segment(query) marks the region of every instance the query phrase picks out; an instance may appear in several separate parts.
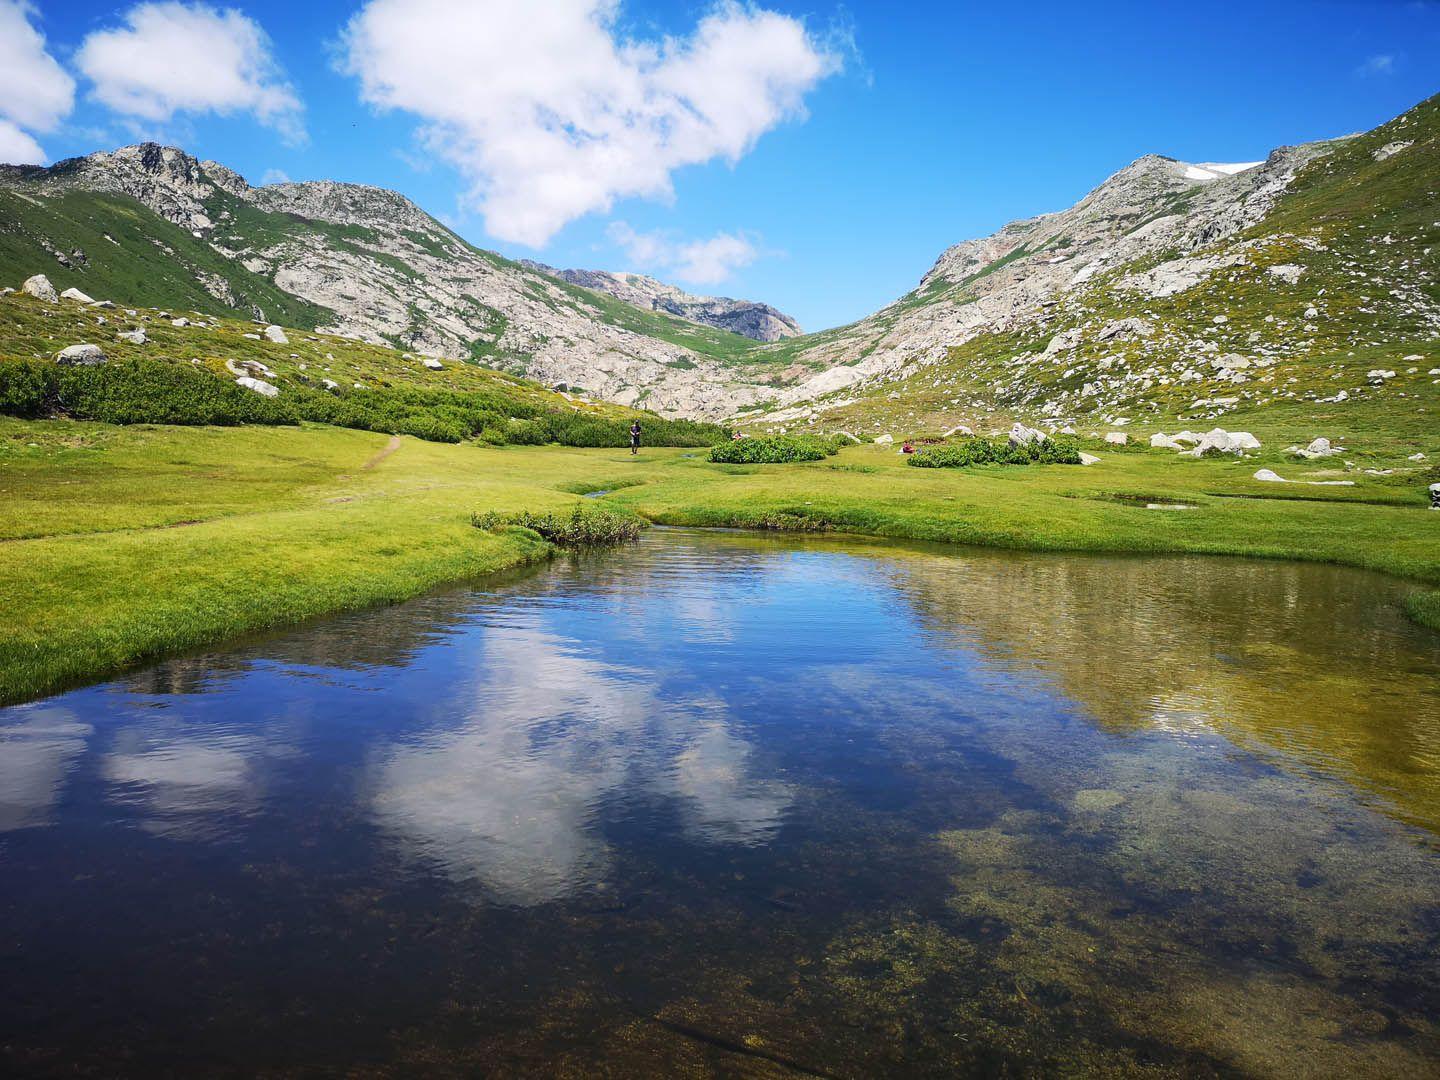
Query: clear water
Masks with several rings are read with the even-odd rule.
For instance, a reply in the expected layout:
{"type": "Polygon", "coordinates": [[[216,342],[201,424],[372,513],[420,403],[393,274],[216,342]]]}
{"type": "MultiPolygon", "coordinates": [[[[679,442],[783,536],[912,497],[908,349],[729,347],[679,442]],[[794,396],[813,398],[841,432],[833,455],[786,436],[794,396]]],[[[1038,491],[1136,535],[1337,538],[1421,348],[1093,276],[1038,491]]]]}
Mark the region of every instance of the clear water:
{"type": "Polygon", "coordinates": [[[1403,620],[1403,585],[1346,569],[1231,560],[1056,557],[658,530],[633,549],[562,561],[505,584],[456,590],[167,663],[115,682],[0,713],[0,1071],[22,1074],[826,1075],[1436,1076],[1440,1063],[1440,637],[1403,620]]]}

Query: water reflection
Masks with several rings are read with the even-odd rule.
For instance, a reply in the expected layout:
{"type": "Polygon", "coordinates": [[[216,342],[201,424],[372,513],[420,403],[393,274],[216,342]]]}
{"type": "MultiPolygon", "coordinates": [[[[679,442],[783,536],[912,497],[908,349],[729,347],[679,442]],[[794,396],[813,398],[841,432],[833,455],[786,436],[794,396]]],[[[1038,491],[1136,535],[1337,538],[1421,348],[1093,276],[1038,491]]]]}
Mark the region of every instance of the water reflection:
{"type": "Polygon", "coordinates": [[[1440,1061],[1440,639],[1398,615],[1404,586],[1336,568],[1195,559],[1092,559],[887,547],[861,542],[656,533],[634,550],[561,561],[504,587],[460,589],[191,657],[41,705],[0,711],[0,914],[13,932],[0,946],[0,971],[17,991],[0,1015],[0,1072],[271,1073],[818,1075],[1431,1075],[1440,1061]]]}
{"type": "Polygon", "coordinates": [[[93,728],[79,720],[71,710],[51,707],[29,707],[11,710],[7,722],[0,726],[0,832],[51,824],[53,811],[76,760],[83,752],[93,728]]]}
{"type": "Polygon", "coordinates": [[[747,778],[748,747],[727,728],[724,703],[716,701],[669,701],[653,672],[587,657],[578,642],[511,621],[501,629],[489,629],[475,636],[471,671],[456,683],[450,696],[430,704],[420,735],[380,752],[375,768],[374,803],[378,821],[413,854],[441,867],[452,879],[478,881],[499,901],[528,905],[558,899],[599,883],[609,870],[605,839],[595,827],[596,813],[606,799],[668,793],[680,798],[692,836],[716,842],[754,842],[771,835],[787,802],[784,784],[747,778]]]}

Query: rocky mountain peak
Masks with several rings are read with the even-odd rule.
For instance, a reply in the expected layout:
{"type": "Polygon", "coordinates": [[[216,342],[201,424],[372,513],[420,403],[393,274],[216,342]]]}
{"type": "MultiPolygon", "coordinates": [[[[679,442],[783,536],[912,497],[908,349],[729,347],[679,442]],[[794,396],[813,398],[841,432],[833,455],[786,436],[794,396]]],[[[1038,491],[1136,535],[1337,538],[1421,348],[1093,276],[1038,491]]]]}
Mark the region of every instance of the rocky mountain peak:
{"type": "Polygon", "coordinates": [[[528,267],[576,285],[608,294],[640,308],[665,313],[693,322],[716,327],[762,342],[772,342],[804,334],[797,321],[770,305],[754,301],[693,294],[649,276],[637,273],[571,269],[563,270],[527,260],[528,267]]]}

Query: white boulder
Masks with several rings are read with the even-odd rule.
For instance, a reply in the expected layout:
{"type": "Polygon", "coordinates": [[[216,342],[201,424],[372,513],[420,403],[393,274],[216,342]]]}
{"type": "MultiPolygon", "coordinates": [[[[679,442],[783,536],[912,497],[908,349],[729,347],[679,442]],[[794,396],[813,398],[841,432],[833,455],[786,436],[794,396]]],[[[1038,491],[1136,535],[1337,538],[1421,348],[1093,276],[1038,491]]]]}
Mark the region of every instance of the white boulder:
{"type": "Polygon", "coordinates": [[[175,328],[185,328],[191,325],[191,323],[189,319],[185,317],[178,317],[170,321],[175,328]]]}
{"type": "Polygon", "coordinates": [[[1048,441],[1048,436],[1042,431],[1028,427],[1018,422],[1013,425],[1008,434],[1009,443],[1013,446],[1025,446],[1042,443],[1048,441]]]}
{"type": "Polygon", "coordinates": [[[1270,469],[1266,468],[1258,470],[1253,477],[1257,481],[1265,482],[1284,483],[1289,482],[1270,469]]]}
{"type": "Polygon", "coordinates": [[[247,376],[235,379],[236,384],[268,398],[275,398],[279,392],[278,388],[272,384],[263,380],[247,376]]]}
{"type": "Polygon", "coordinates": [[[265,328],[263,332],[266,339],[273,343],[280,344],[288,344],[289,340],[284,331],[279,325],[270,325],[265,328]]]}
{"type": "Polygon", "coordinates": [[[877,437],[873,441],[875,445],[888,445],[893,444],[894,440],[893,435],[887,433],[877,437]]]}
{"type": "Polygon", "coordinates": [[[68,299],[87,304],[94,304],[94,300],[77,288],[72,287],[65,290],[59,294],[61,299],[68,299]]]}
{"type": "Polygon", "coordinates": [[[943,434],[943,438],[950,438],[958,436],[969,437],[973,437],[975,433],[968,425],[961,424],[953,427],[943,434]]]}
{"type": "Polygon", "coordinates": [[[47,277],[41,273],[26,279],[21,288],[21,292],[40,300],[54,303],[58,301],[58,296],[54,287],[47,277]]]}
{"type": "Polygon", "coordinates": [[[1090,466],[1100,463],[1101,459],[1099,457],[1083,452],[1079,453],[1080,464],[1083,466],[1090,466]]]}
{"type": "Polygon", "coordinates": [[[1178,441],[1176,437],[1171,436],[1162,432],[1154,434],[1150,437],[1149,444],[1151,448],[1178,450],[1184,449],[1185,444],[1178,441]]]}
{"type": "Polygon", "coordinates": [[[72,366],[93,366],[107,363],[106,353],[97,345],[91,344],[76,344],[62,349],[56,356],[56,362],[61,365],[72,366]]]}
{"type": "Polygon", "coordinates": [[[232,375],[239,377],[262,377],[268,379],[275,379],[275,373],[266,365],[258,361],[250,360],[239,361],[231,360],[225,360],[225,366],[232,375]]]}
{"type": "Polygon", "coordinates": [[[442,370],[444,366],[438,359],[429,356],[420,358],[422,363],[428,370],[442,370]]]}
{"type": "Polygon", "coordinates": [[[1120,446],[1124,446],[1128,444],[1128,434],[1123,432],[1108,432],[1104,437],[1105,442],[1112,445],[1120,446]]]}
{"type": "Polygon", "coordinates": [[[117,339],[136,345],[144,345],[147,341],[147,337],[144,328],[138,328],[130,331],[122,331],[117,333],[117,339]]]}
{"type": "Polygon", "coordinates": [[[1440,482],[1432,484],[1429,488],[1430,502],[1430,509],[1435,510],[1440,510],[1440,482]]]}

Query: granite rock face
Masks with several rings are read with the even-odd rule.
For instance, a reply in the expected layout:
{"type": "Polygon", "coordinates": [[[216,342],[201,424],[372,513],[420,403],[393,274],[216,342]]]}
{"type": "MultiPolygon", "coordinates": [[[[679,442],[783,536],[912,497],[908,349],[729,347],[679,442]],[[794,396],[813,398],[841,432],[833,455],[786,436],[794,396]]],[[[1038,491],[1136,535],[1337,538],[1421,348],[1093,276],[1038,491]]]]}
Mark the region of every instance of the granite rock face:
{"type": "Polygon", "coordinates": [[[578,286],[606,293],[639,308],[664,313],[699,324],[712,326],[761,342],[772,342],[801,335],[803,331],[797,321],[767,304],[746,300],[692,294],[649,276],[634,273],[554,268],[527,260],[524,265],[578,286]]]}

